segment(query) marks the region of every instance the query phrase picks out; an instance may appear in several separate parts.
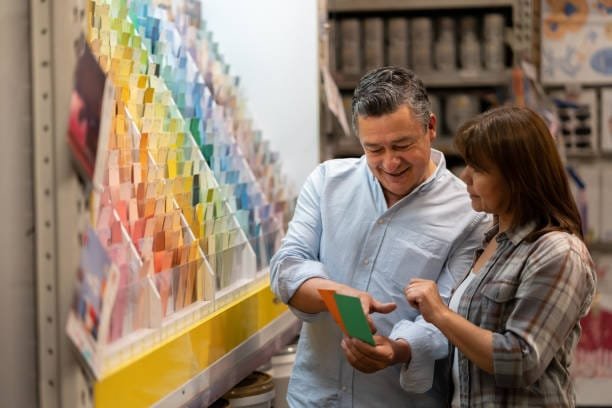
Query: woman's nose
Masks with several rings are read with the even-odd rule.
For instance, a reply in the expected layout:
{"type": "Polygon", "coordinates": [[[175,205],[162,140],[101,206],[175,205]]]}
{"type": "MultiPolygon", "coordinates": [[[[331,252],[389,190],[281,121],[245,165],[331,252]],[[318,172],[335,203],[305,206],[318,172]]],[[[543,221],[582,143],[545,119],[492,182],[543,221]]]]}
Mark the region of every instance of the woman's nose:
{"type": "Polygon", "coordinates": [[[461,171],[460,176],[460,178],[467,184],[469,184],[469,182],[471,179],[472,175],[472,171],[470,167],[471,166],[467,166],[461,171]]]}

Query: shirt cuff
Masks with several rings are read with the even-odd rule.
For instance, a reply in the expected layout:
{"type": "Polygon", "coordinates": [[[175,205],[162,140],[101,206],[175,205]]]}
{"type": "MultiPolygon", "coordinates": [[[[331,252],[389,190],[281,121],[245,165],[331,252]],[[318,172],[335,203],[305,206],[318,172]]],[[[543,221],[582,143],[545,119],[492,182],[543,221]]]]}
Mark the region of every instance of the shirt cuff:
{"type": "Polygon", "coordinates": [[[299,319],[305,322],[309,323],[314,321],[318,319],[321,314],[322,313],[308,313],[301,311],[298,309],[290,305],[288,305],[289,308],[292,313],[299,319]]]}
{"type": "Polygon", "coordinates": [[[305,313],[289,305],[289,301],[304,282],[309,279],[316,278],[329,279],[321,263],[317,261],[287,258],[282,263],[279,267],[281,271],[278,281],[278,294],[283,303],[287,304],[292,312],[300,319],[308,322],[316,320],[320,313],[305,313]]]}
{"type": "Polygon", "coordinates": [[[400,373],[400,384],[406,391],[414,393],[423,393],[431,389],[433,383],[435,363],[436,359],[443,358],[448,351],[446,346],[443,354],[440,347],[435,346],[436,341],[432,337],[432,333],[428,331],[425,327],[408,320],[404,320],[395,325],[389,337],[394,340],[403,339],[409,343],[411,350],[411,358],[410,362],[403,364],[400,373]]]}

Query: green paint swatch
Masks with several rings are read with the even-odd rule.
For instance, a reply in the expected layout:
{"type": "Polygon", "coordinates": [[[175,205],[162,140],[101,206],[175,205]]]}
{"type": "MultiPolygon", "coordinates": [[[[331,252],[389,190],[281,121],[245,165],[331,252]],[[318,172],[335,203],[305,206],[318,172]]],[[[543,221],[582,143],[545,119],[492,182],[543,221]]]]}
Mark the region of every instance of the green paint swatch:
{"type": "Polygon", "coordinates": [[[359,298],[335,293],[334,296],[340,314],[349,336],[357,338],[369,344],[374,346],[375,343],[366,318],[359,298]]]}

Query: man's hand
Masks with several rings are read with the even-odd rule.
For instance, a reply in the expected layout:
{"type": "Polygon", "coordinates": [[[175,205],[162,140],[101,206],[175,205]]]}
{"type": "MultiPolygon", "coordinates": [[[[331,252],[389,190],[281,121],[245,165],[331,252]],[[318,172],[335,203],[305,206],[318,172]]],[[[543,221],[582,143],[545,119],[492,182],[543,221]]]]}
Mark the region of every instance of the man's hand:
{"type": "Polygon", "coordinates": [[[386,314],[391,312],[396,309],[397,305],[394,303],[382,303],[375,299],[369,294],[367,292],[355,291],[357,293],[353,295],[359,298],[361,302],[361,304],[372,334],[376,333],[377,330],[371,317],[371,313],[379,313],[386,314]]]}
{"type": "Polygon", "coordinates": [[[388,313],[396,309],[395,303],[381,303],[367,293],[327,279],[317,278],[312,278],[305,281],[289,301],[291,306],[305,313],[319,313],[327,310],[327,309],[318,291],[320,289],[326,289],[333,290],[337,293],[351,296],[359,298],[365,315],[367,316],[371,327],[373,330],[373,325],[369,315],[371,313],[388,313]]]}
{"type": "Polygon", "coordinates": [[[371,317],[371,313],[382,313],[384,314],[389,313],[396,309],[397,305],[394,303],[382,303],[374,298],[368,293],[343,285],[336,290],[337,293],[359,298],[365,315],[371,331],[374,334],[377,330],[371,317]]]}
{"type": "Polygon", "coordinates": [[[373,373],[395,364],[400,363],[409,362],[411,358],[411,352],[409,344],[405,341],[401,339],[397,340],[392,340],[383,336],[375,335],[374,340],[376,345],[372,346],[358,339],[345,337],[341,342],[341,346],[348,361],[355,369],[365,373],[373,373]]]}

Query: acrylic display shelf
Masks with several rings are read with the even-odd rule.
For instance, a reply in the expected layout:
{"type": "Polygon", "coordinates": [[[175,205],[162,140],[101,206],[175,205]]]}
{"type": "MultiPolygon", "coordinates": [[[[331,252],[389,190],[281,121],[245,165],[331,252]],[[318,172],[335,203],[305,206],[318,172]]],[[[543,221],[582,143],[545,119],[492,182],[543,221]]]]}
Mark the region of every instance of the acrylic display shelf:
{"type": "Polygon", "coordinates": [[[181,333],[213,312],[213,302],[196,302],[169,316],[162,322],[162,327],[156,328],[140,329],[108,345],[99,345],[86,329],[85,331],[82,323],[71,310],[66,329],[69,336],[87,364],[95,378],[99,379],[109,375],[165,341],[181,333]]]}
{"type": "MultiPolygon", "coordinates": [[[[192,383],[203,373],[216,362],[230,371],[233,350],[242,345],[235,353],[236,358],[258,361],[258,349],[265,346],[269,348],[275,338],[289,332],[293,337],[297,333],[296,321],[285,305],[277,301],[270,290],[267,273],[260,273],[257,280],[240,288],[241,295],[232,292],[233,300],[228,300],[224,306],[212,311],[212,302],[197,302],[165,319],[159,329],[139,330],[109,345],[101,346],[96,344],[77,318],[71,315],[67,324],[67,332],[92,377],[95,407],[111,406],[122,407],[149,406],[172,395],[174,391],[191,383],[189,395],[180,392],[174,398],[193,398],[213,385],[217,378],[208,378],[205,383],[192,383]]],[[[227,391],[223,385],[216,385],[215,389],[221,392],[227,391]]],[[[230,377],[217,379],[229,382],[230,377]]]]}

